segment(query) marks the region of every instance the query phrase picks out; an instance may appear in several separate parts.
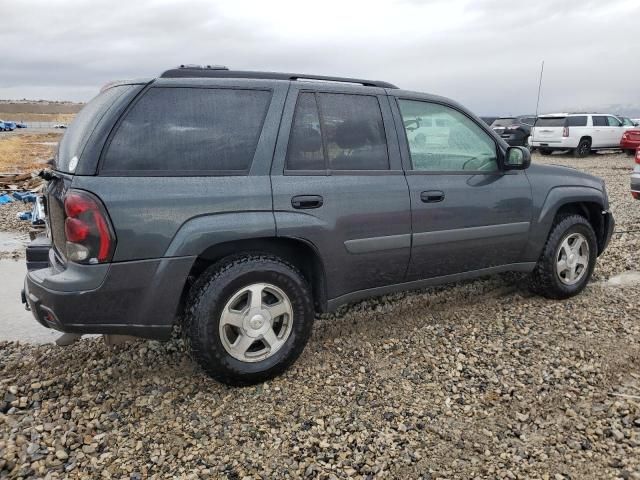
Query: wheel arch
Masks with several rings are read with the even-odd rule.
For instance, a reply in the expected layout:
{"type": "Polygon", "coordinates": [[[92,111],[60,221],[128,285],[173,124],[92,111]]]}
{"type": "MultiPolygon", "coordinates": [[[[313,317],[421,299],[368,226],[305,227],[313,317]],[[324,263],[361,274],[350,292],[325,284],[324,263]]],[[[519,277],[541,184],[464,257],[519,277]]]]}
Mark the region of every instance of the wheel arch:
{"type": "Polygon", "coordinates": [[[227,259],[247,254],[266,254],[276,256],[298,268],[311,288],[316,311],[323,312],[327,310],[326,278],[324,265],[317,249],[313,244],[305,239],[289,237],[266,236],[262,237],[235,240],[212,244],[207,247],[197,255],[184,285],[181,297],[180,306],[181,311],[193,284],[203,272],[213,265],[227,259]]]}
{"type": "Polygon", "coordinates": [[[598,244],[598,255],[603,252],[606,242],[606,227],[603,212],[605,208],[605,203],[602,192],[595,188],[583,186],[579,187],[558,187],[551,190],[542,208],[537,222],[539,226],[543,226],[544,238],[545,242],[557,218],[566,215],[577,214],[586,218],[594,230],[598,244]]]}

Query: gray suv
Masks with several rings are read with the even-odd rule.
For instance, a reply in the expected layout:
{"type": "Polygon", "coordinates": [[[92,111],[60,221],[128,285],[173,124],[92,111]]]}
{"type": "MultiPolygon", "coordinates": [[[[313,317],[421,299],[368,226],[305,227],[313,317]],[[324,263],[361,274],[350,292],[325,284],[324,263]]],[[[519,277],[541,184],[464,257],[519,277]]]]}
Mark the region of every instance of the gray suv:
{"type": "Polygon", "coordinates": [[[579,293],[589,280],[597,257],[607,247],[614,225],[603,180],[568,168],[532,165],[526,148],[509,146],[475,115],[449,99],[400,89],[386,82],[304,75],[232,71],[222,67],[184,67],[166,71],[157,79],[110,84],[78,114],[60,142],[53,170],[47,172],[47,214],[51,240],[47,267],[28,271],[23,299],[41,324],[64,332],[123,334],[166,340],[180,322],[194,357],[212,377],[227,384],[244,385],[263,381],[284,371],[299,356],[309,338],[316,312],[333,312],[338,306],[368,297],[508,271],[530,272],[532,289],[549,298],[563,299],[579,293]]]}

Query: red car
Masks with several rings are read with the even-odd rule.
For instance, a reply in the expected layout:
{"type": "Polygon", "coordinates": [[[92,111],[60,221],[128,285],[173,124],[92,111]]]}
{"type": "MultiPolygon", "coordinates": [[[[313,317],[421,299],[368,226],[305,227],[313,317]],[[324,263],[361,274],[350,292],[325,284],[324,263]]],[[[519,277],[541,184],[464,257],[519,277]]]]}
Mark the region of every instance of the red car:
{"type": "Polygon", "coordinates": [[[640,147],[640,128],[636,128],[625,131],[621,138],[620,144],[620,148],[628,154],[631,155],[635,154],[638,147],[640,147]]]}

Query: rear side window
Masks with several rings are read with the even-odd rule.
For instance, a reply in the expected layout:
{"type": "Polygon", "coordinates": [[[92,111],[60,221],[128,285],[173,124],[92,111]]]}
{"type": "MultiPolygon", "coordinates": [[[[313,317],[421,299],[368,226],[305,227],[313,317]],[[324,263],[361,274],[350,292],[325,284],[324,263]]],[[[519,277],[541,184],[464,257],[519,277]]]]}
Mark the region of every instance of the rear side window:
{"type": "Polygon", "coordinates": [[[323,150],[319,116],[315,96],[313,93],[301,93],[298,98],[293,124],[290,136],[287,158],[287,168],[301,170],[326,170],[323,150]]]}
{"type": "Polygon", "coordinates": [[[382,116],[378,100],[375,96],[321,93],[301,93],[298,99],[289,145],[287,168],[293,170],[312,170],[316,169],[343,170],[389,170],[389,160],[385,133],[382,116]],[[317,148],[320,139],[322,149],[317,148]]]}
{"type": "Polygon", "coordinates": [[[566,117],[539,117],[536,122],[535,127],[564,127],[565,123],[566,117]]]}
{"type": "Polygon", "coordinates": [[[593,122],[593,126],[608,126],[607,118],[604,116],[593,116],[592,118],[593,122]]]}
{"type": "Polygon", "coordinates": [[[90,101],[78,114],[69,126],[60,142],[56,160],[55,168],[60,171],[69,173],[73,173],[77,164],[77,160],[71,161],[74,157],[79,159],[89,137],[99,122],[112,105],[125,93],[136,87],[132,85],[123,85],[110,88],[102,92],[90,101]]]}
{"type": "Polygon", "coordinates": [[[570,116],[572,117],[567,117],[566,126],[571,127],[580,127],[587,126],[587,116],[570,116]]]}
{"type": "Polygon", "coordinates": [[[110,144],[104,160],[102,170],[108,172],[142,171],[151,172],[179,171],[186,172],[239,173],[248,171],[253,158],[271,96],[270,91],[230,89],[175,88],[158,87],[150,89],[131,109],[120,125],[110,144]]]}

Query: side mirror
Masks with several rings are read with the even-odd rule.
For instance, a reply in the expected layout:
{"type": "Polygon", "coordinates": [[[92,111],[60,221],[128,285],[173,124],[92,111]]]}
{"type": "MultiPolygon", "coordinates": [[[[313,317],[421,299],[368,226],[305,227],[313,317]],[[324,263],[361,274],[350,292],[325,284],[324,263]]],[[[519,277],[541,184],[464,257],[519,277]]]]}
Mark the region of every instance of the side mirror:
{"type": "Polygon", "coordinates": [[[527,148],[518,146],[513,146],[508,148],[505,155],[504,164],[504,170],[522,170],[526,169],[530,166],[531,162],[531,156],[530,152],[527,148]]]}

